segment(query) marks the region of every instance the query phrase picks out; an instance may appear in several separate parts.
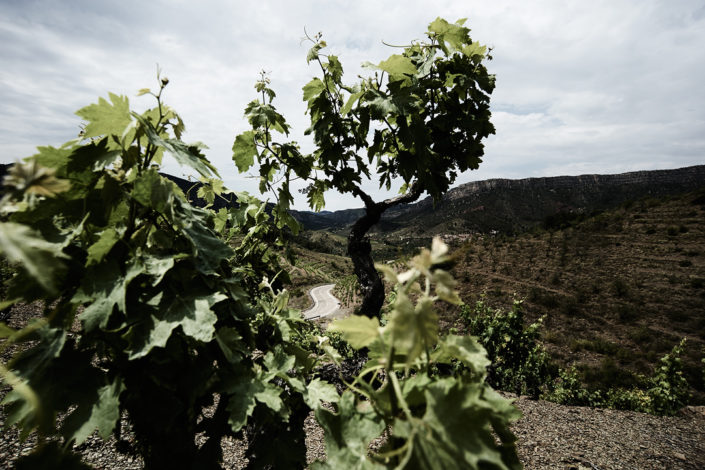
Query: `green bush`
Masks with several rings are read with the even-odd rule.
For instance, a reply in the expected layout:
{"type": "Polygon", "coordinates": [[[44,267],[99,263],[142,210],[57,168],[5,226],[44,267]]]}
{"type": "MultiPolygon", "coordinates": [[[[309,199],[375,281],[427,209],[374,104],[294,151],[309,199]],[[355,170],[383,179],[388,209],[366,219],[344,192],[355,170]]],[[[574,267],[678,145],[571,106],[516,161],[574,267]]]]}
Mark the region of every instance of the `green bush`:
{"type": "Polygon", "coordinates": [[[605,404],[608,408],[633,411],[644,412],[648,413],[651,412],[651,406],[652,402],[651,397],[646,391],[636,388],[631,389],[617,388],[610,388],[606,395],[605,404]]]}
{"type": "Polygon", "coordinates": [[[680,357],[686,342],[684,338],[678,345],[674,346],[671,352],[660,359],[660,364],[657,368],[654,375],[650,380],[650,386],[647,392],[651,400],[651,411],[656,414],[665,415],[671,415],[676,413],[680,409],[687,404],[689,397],[689,388],[688,383],[683,374],[683,369],[682,362],[680,357]]]}
{"type": "Polygon", "coordinates": [[[63,451],[83,442],[96,430],[103,439],[120,430],[120,416],[126,416],[136,436],[136,451],[143,455],[146,468],[213,468],[221,459],[221,437],[248,434],[253,422],[266,426],[271,439],[276,439],[286,451],[272,457],[262,451],[263,440],[251,439],[246,453],[259,464],[304,465],[303,421],[308,413],[306,378],[313,364],[292,340],[304,320],[286,308],[288,295],[275,280],[283,277],[271,247],[281,244],[280,229],[265,211],[265,204],[245,194],[238,194],[239,207],[217,212],[192,206],[178,186],[158,173],[158,163],[168,154],[199,172],[207,182],[198,192],[212,201],[224,188],[199,148],[180,141],[184,123],[160,98],[167,81],[163,79],[156,97],[157,106],[140,114],[130,112],[127,98],[113,95],[77,112],[88,121],[84,136],[59,148],[41,147],[38,154],[11,168],[5,181],[7,194],[2,203],[3,220],[0,224],[0,249],[19,266],[9,285],[9,298],[25,302],[44,301],[42,316],[18,331],[0,325],[1,349],[19,343],[19,353],[0,369],[4,381],[14,388],[5,397],[6,424],[20,427],[22,437],[37,430],[40,443],[34,456],[44,455],[47,440],[61,438],[63,451]],[[205,443],[197,447],[194,436],[203,431],[205,443]]]}
{"type": "Polygon", "coordinates": [[[506,312],[499,309],[492,309],[481,300],[476,303],[474,307],[464,306],[461,310],[461,318],[465,323],[470,334],[477,336],[479,341],[486,349],[491,362],[488,372],[488,382],[492,387],[528,396],[537,399],[551,378],[551,368],[548,354],[539,340],[541,320],[525,328],[521,301],[514,301],[511,310],[506,312]]]}
{"type": "Polygon", "coordinates": [[[631,376],[628,380],[618,377],[626,375],[615,368],[613,361],[604,361],[598,373],[614,375],[608,379],[615,383],[630,383],[632,385],[612,387],[605,391],[587,389],[583,384],[575,367],[561,370],[551,390],[541,395],[543,399],[565,405],[604,407],[623,410],[636,411],[660,415],[673,415],[686,404],[689,397],[689,386],[684,376],[680,357],[685,343],[685,338],[662,358],[652,377],[646,378],[640,375],[631,376]]]}
{"type": "Polygon", "coordinates": [[[585,406],[598,406],[603,403],[601,393],[588,391],[583,385],[580,379],[578,371],[573,367],[570,368],[561,370],[552,390],[545,393],[541,396],[542,399],[564,405],[585,406]]]}

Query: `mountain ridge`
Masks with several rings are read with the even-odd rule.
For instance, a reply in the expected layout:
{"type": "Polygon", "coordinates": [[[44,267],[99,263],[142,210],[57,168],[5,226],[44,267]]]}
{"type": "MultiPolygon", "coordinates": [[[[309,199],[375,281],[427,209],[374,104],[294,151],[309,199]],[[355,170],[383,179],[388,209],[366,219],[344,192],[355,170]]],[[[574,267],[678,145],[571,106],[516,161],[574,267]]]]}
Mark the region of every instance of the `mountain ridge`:
{"type": "MultiPolygon", "coordinates": [[[[430,196],[418,202],[389,209],[383,216],[376,231],[384,233],[407,229],[407,235],[423,236],[431,232],[488,232],[494,230],[501,232],[517,232],[543,222],[547,217],[562,213],[579,213],[615,207],[627,201],[648,197],[659,197],[691,191],[705,185],[705,164],[674,169],[660,170],[645,170],[616,174],[589,174],[574,176],[535,177],[520,179],[508,179],[498,178],[466,183],[448,191],[441,201],[434,204],[430,196]]],[[[308,229],[342,230],[364,213],[364,208],[336,211],[323,214],[306,211],[292,211],[293,215],[308,229]]]]}

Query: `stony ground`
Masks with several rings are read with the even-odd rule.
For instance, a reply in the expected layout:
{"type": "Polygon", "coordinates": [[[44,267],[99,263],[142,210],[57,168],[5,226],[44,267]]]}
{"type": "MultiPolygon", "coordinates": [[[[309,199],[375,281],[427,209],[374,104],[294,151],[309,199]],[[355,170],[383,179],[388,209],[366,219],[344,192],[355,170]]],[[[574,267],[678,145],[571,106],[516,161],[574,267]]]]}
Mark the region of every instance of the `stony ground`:
{"type": "MultiPolygon", "coordinates": [[[[515,402],[525,416],[512,427],[517,436],[520,457],[526,469],[549,470],[561,469],[586,470],[648,469],[699,470],[705,468],[705,408],[687,408],[677,417],[657,417],[640,413],[562,406],[547,402],[520,398],[515,402]]],[[[101,469],[131,470],[144,468],[138,456],[117,452],[114,440],[104,442],[92,436],[87,442],[77,448],[87,462],[101,469]]],[[[3,432],[0,442],[0,469],[10,469],[18,456],[29,452],[33,444],[33,437],[20,444],[15,428],[3,432]]],[[[311,415],[306,422],[308,455],[309,462],[325,457],[322,432],[311,415]]],[[[242,443],[224,439],[225,468],[238,469],[246,467],[242,443]]]]}
{"type": "MultiPolygon", "coordinates": [[[[572,469],[576,470],[641,469],[688,469],[699,470],[705,468],[705,407],[688,407],[674,417],[658,417],[642,413],[563,406],[543,401],[534,401],[519,396],[515,403],[524,416],[512,427],[518,438],[519,455],[526,469],[572,469]]],[[[85,461],[101,469],[140,469],[144,466],[138,456],[117,451],[115,440],[104,442],[96,437],[91,437],[75,450],[82,454],[85,461]]],[[[0,441],[0,470],[13,468],[13,463],[19,456],[30,452],[36,440],[32,435],[24,442],[19,441],[17,428],[1,430],[0,441]]],[[[309,462],[325,457],[322,431],[311,415],[306,423],[309,462]]],[[[225,468],[245,468],[242,442],[223,439],[225,468]]],[[[28,306],[13,310],[13,318],[2,318],[14,327],[33,313],[33,309],[28,306]]],[[[123,436],[129,439],[129,424],[123,421],[123,436]]],[[[0,410],[0,429],[4,426],[4,416],[0,410]]],[[[0,398],[7,392],[5,388],[0,391],[0,398]]],[[[6,361],[8,350],[1,359],[6,361]]]]}

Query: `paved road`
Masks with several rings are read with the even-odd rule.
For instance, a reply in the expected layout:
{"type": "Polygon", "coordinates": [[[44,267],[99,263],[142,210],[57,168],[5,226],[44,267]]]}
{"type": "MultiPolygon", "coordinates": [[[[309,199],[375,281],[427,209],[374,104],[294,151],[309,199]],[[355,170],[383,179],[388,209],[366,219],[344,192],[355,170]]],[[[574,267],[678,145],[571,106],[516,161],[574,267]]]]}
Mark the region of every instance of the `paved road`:
{"type": "Polygon", "coordinates": [[[336,312],[340,306],[340,301],[332,295],[331,291],[335,286],[335,284],[329,284],[313,288],[310,293],[314,301],[314,307],[302,313],[305,319],[311,319],[328,316],[329,315],[336,312]]]}

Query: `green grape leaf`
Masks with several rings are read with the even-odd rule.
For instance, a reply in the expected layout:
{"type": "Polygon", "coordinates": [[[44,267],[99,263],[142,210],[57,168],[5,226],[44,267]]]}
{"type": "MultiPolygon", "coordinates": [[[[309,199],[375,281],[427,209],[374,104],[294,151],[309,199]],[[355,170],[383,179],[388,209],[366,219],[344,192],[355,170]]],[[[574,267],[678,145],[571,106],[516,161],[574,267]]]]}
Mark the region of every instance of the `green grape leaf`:
{"type": "Polygon", "coordinates": [[[207,185],[204,185],[198,188],[197,197],[204,199],[209,207],[214,203],[215,199],[215,193],[211,187],[207,185]]]}
{"type": "Polygon", "coordinates": [[[170,123],[174,132],[175,137],[180,140],[182,136],[185,131],[185,125],[180,115],[173,111],[174,110],[169,110],[169,114],[173,115],[173,117],[176,121],[176,123],[170,123]]]}
{"type": "Polygon", "coordinates": [[[216,178],[201,178],[202,184],[199,188],[197,192],[197,196],[206,200],[207,204],[212,205],[215,201],[216,196],[221,195],[224,189],[224,183],[220,180],[216,178]]]}
{"type": "Polygon", "coordinates": [[[323,462],[317,461],[310,467],[314,469],[355,469],[362,470],[386,468],[371,460],[368,455],[368,450],[370,442],[381,434],[385,427],[384,422],[374,411],[369,402],[356,403],[354,394],[349,390],[344,392],[337,404],[338,414],[333,413],[322,407],[318,408],[315,413],[318,422],[323,429],[326,448],[327,460],[323,462]]]}
{"type": "Polygon", "coordinates": [[[262,104],[255,100],[249,103],[245,110],[246,115],[253,128],[257,129],[264,128],[268,126],[275,131],[288,135],[289,127],[284,117],[276,111],[274,106],[266,104],[262,104]]]}
{"type": "Polygon", "coordinates": [[[0,251],[10,260],[21,264],[30,276],[47,292],[54,292],[65,268],[62,259],[69,259],[62,251],[62,244],[51,243],[43,239],[39,233],[26,226],[12,222],[0,223],[0,251]]]}
{"type": "Polygon", "coordinates": [[[96,391],[92,402],[87,404],[82,403],[64,422],[62,431],[68,440],[75,440],[75,444],[81,444],[96,428],[103,439],[107,439],[112,432],[118,419],[120,418],[119,397],[125,387],[119,377],[111,384],[102,387],[96,391]]]}
{"type": "MultiPolygon", "coordinates": [[[[12,373],[2,367],[2,379],[9,382],[13,387],[1,401],[0,405],[7,405],[5,409],[5,429],[18,423],[21,429],[20,439],[24,440],[36,426],[44,430],[53,428],[55,418],[51,413],[47,413],[45,407],[50,409],[53,403],[49,403],[53,397],[47,395],[47,390],[41,385],[48,385],[42,380],[56,370],[51,366],[55,366],[65,349],[67,334],[64,330],[43,325],[43,320],[38,319],[31,322],[25,330],[36,330],[22,340],[38,340],[34,346],[27,348],[15,357],[11,363],[12,373]],[[19,375],[19,381],[10,381],[15,372],[19,375]]],[[[21,329],[18,335],[23,333],[21,329]]]]}
{"type": "Polygon", "coordinates": [[[172,182],[164,178],[154,169],[149,169],[138,176],[134,183],[131,195],[137,202],[148,208],[151,208],[160,213],[167,215],[170,213],[170,208],[173,204],[175,191],[178,191],[178,187],[172,182]]]}
{"type": "Polygon", "coordinates": [[[364,90],[352,94],[341,109],[341,114],[344,116],[348,114],[352,109],[355,103],[365,94],[364,90]]]}
{"type": "Polygon", "coordinates": [[[216,330],[215,337],[217,342],[227,361],[232,364],[236,364],[240,362],[242,358],[248,354],[246,344],[242,341],[242,337],[235,328],[229,327],[223,327],[216,330]]]}
{"type": "Polygon", "coordinates": [[[330,75],[330,77],[334,83],[339,83],[342,77],[343,73],[343,68],[341,63],[337,56],[333,55],[328,55],[327,61],[324,66],[330,75]]]}
{"type": "Polygon", "coordinates": [[[319,54],[320,50],[326,47],[326,42],[324,41],[320,41],[320,42],[313,44],[315,45],[308,50],[307,57],[306,56],[307,63],[309,63],[313,60],[316,60],[319,56],[319,54]]]}
{"type": "Polygon", "coordinates": [[[201,209],[196,208],[185,202],[179,200],[175,208],[175,212],[179,217],[184,235],[189,239],[194,249],[194,253],[197,257],[195,261],[197,270],[205,275],[216,274],[219,267],[223,261],[229,259],[234,253],[231,247],[226,243],[211,229],[207,226],[207,218],[210,217],[210,213],[201,209]]]}
{"type": "Polygon", "coordinates": [[[444,263],[448,262],[450,258],[447,254],[449,250],[447,245],[437,236],[435,236],[432,241],[432,246],[430,256],[431,264],[435,265],[444,263]]]}
{"type": "Polygon", "coordinates": [[[442,40],[446,41],[456,50],[460,49],[465,44],[470,42],[469,34],[470,29],[461,25],[465,23],[466,19],[462,19],[453,24],[449,23],[445,20],[439,17],[430,24],[428,28],[430,32],[435,33],[442,38],[442,40]]]}
{"type": "Polygon", "coordinates": [[[325,203],[324,194],[326,187],[325,181],[316,180],[313,184],[309,186],[308,191],[307,197],[309,205],[315,212],[319,212],[325,207],[325,203]]]}
{"type": "Polygon", "coordinates": [[[203,176],[207,178],[213,175],[219,176],[217,171],[213,165],[201,154],[197,145],[188,145],[177,139],[163,139],[148,119],[136,113],[131,114],[136,118],[143,128],[148,139],[151,144],[164,149],[182,166],[187,166],[194,169],[203,176]]]}
{"type": "Polygon", "coordinates": [[[228,223],[230,220],[230,213],[227,209],[223,207],[216,212],[214,216],[214,230],[219,234],[228,239],[228,231],[226,230],[228,227],[228,223]]]}
{"type": "Polygon", "coordinates": [[[497,392],[490,387],[486,387],[483,393],[483,399],[487,407],[492,410],[490,421],[496,434],[504,445],[513,444],[517,439],[506,424],[516,421],[522,417],[522,413],[517,407],[513,405],[513,401],[503,397],[497,392]]]}
{"type": "Polygon", "coordinates": [[[121,136],[131,121],[128,98],[124,96],[119,96],[109,92],[111,103],[100,97],[98,103],[87,106],[75,112],[77,115],[88,122],[83,133],[83,137],[87,138],[101,136],[111,136],[109,135],[121,136]]]}
{"type": "Polygon", "coordinates": [[[395,349],[406,354],[406,363],[408,367],[424,351],[430,351],[435,345],[438,338],[438,317],[434,310],[432,299],[425,296],[421,298],[415,308],[405,293],[402,291],[397,293],[397,298],[394,304],[388,327],[391,332],[395,349]]]}
{"type": "Polygon", "coordinates": [[[158,312],[151,315],[139,323],[131,327],[125,335],[129,342],[129,359],[133,360],[146,356],[154,347],[164,347],[175,328],[180,326],[184,334],[198,341],[208,342],[213,339],[217,317],[211,308],[216,303],[226,299],[225,295],[218,293],[208,295],[188,294],[184,295],[178,294],[169,297],[165,296],[159,305],[158,312]]]}
{"type": "Polygon", "coordinates": [[[421,373],[421,372],[404,379],[401,384],[402,393],[408,406],[412,408],[425,405],[425,400],[424,391],[435,380],[426,373],[421,373]]]}
{"type": "Polygon", "coordinates": [[[116,261],[108,260],[101,264],[91,266],[84,278],[82,284],[72,299],[72,303],[91,303],[79,316],[84,329],[88,332],[93,331],[96,327],[105,328],[116,305],[120,311],[125,312],[125,297],[128,284],[145,269],[139,262],[134,261],[129,265],[125,274],[122,273],[116,261]]]}
{"type": "Polygon", "coordinates": [[[268,407],[273,411],[281,414],[285,416],[288,415],[283,401],[280,396],[281,392],[281,389],[269,383],[265,383],[261,390],[257,391],[254,395],[255,399],[268,407]]]}
{"type": "Polygon", "coordinates": [[[151,285],[156,286],[159,284],[167,272],[174,267],[174,258],[169,256],[165,257],[159,257],[154,255],[150,255],[140,259],[140,261],[144,267],[144,272],[152,277],[151,285]]]}
{"type": "Polygon", "coordinates": [[[373,116],[384,117],[388,115],[392,115],[401,114],[399,109],[394,100],[390,97],[379,96],[367,102],[373,116]]]}
{"type": "Polygon", "coordinates": [[[264,389],[264,385],[259,381],[254,381],[245,377],[239,377],[236,383],[229,386],[226,390],[228,394],[228,401],[227,410],[229,414],[228,422],[233,432],[236,433],[240,431],[247,422],[248,417],[251,416],[256,405],[255,395],[264,389]]]}
{"type": "Polygon", "coordinates": [[[236,165],[240,173],[247,171],[254,163],[255,158],[258,154],[254,138],[255,138],[255,131],[246,131],[236,137],[235,141],[232,147],[233,154],[232,158],[236,165]]]}
{"type": "Polygon", "coordinates": [[[325,382],[318,378],[314,378],[306,387],[306,390],[304,394],[304,399],[306,403],[311,409],[316,410],[321,407],[322,402],[336,403],[340,398],[335,388],[332,384],[325,382]]]}
{"type": "Polygon", "coordinates": [[[375,269],[383,274],[384,279],[389,282],[393,284],[398,284],[400,281],[397,272],[390,266],[385,264],[375,263],[375,269]]]}
{"type": "Polygon", "coordinates": [[[264,380],[268,381],[276,377],[288,380],[287,372],[295,367],[295,357],[286,353],[281,347],[276,347],[274,351],[269,351],[264,358],[263,363],[267,370],[264,376],[264,380]]]}
{"type": "Polygon", "coordinates": [[[303,101],[309,101],[314,98],[320,95],[326,88],[325,83],[316,77],[314,78],[302,88],[303,92],[303,101]]]}
{"type": "Polygon", "coordinates": [[[377,66],[378,68],[387,72],[392,77],[407,75],[414,75],[418,72],[416,67],[413,63],[410,58],[396,54],[391,56],[387,60],[380,62],[377,66]]]}
{"type": "Polygon", "coordinates": [[[448,335],[439,343],[439,347],[431,354],[431,360],[435,362],[450,363],[452,359],[459,359],[475,373],[482,377],[486,375],[486,368],[490,365],[490,361],[487,357],[487,353],[480,343],[476,341],[473,337],[467,336],[448,335]]]}
{"type": "MultiPolygon", "coordinates": [[[[61,148],[57,148],[49,146],[42,146],[37,147],[38,153],[28,158],[36,161],[40,165],[44,167],[53,168],[58,170],[65,168],[69,160],[69,158],[75,150],[72,146],[70,147],[62,146],[61,148]]],[[[60,170],[61,176],[65,176],[60,170]]]]}
{"type": "Polygon", "coordinates": [[[467,45],[462,48],[462,52],[467,56],[472,58],[475,63],[479,63],[483,59],[484,59],[487,51],[487,47],[478,43],[473,43],[468,45],[467,45]]]}
{"type": "Polygon", "coordinates": [[[353,315],[333,322],[328,328],[328,331],[340,333],[343,337],[353,348],[360,349],[368,346],[380,337],[380,326],[378,318],[370,318],[357,315],[353,315]]]}
{"type": "Polygon", "coordinates": [[[436,269],[432,272],[431,281],[436,283],[435,289],[436,293],[440,299],[455,305],[461,305],[462,301],[457,293],[454,289],[456,282],[450,273],[444,270],[436,269]]]}
{"type": "Polygon", "coordinates": [[[54,197],[58,194],[69,190],[71,186],[70,182],[63,179],[59,179],[54,176],[56,171],[54,168],[50,168],[40,165],[36,159],[30,159],[23,163],[17,162],[9,168],[3,182],[4,187],[8,189],[11,188],[23,194],[34,194],[39,196],[54,197]]]}
{"type": "Polygon", "coordinates": [[[519,416],[504,409],[500,410],[495,409],[496,401],[485,401],[484,393],[491,389],[482,383],[462,384],[455,379],[450,378],[439,380],[427,388],[425,393],[427,404],[423,422],[428,431],[414,433],[413,460],[432,462],[439,468],[450,469],[489,468],[512,470],[521,468],[513,443],[515,439],[508,429],[509,422],[519,416]],[[500,445],[496,444],[494,435],[490,426],[468,426],[468,423],[478,423],[488,421],[492,422],[494,429],[500,428],[503,441],[500,445]]]}
{"type": "Polygon", "coordinates": [[[288,411],[281,397],[281,389],[271,384],[263,383],[260,378],[254,379],[249,379],[242,377],[238,377],[237,382],[226,387],[226,391],[229,395],[227,410],[229,414],[228,422],[232,430],[237,433],[247,422],[247,418],[252,415],[257,402],[261,403],[280,415],[283,419],[288,419],[288,411]]]}
{"type": "Polygon", "coordinates": [[[86,262],[86,266],[90,266],[101,262],[119,239],[120,241],[120,234],[113,228],[108,228],[102,232],[98,240],[88,248],[88,254],[86,262]]]}

